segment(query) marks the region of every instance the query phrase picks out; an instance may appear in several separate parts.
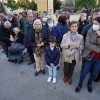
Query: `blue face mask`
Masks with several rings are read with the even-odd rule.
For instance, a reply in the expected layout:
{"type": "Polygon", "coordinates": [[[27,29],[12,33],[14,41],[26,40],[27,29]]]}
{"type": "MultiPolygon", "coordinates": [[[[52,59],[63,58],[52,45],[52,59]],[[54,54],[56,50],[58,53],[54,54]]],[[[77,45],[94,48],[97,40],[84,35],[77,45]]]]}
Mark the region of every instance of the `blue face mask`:
{"type": "Polygon", "coordinates": [[[88,17],[84,17],[83,20],[85,21],[87,18],[88,17]]]}
{"type": "Polygon", "coordinates": [[[47,21],[47,18],[43,18],[42,21],[45,22],[47,21]]]}
{"type": "Polygon", "coordinates": [[[51,24],[48,24],[49,28],[52,28],[53,27],[53,23],[49,23],[51,24]]]}

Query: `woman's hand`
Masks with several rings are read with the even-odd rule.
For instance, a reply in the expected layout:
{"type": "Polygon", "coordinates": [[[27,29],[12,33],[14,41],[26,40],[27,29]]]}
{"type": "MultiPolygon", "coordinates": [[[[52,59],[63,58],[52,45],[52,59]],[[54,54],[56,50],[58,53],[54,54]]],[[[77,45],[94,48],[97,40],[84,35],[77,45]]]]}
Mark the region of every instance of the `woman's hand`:
{"type": "Polygon", "coordinates": [[[11,34],[10,37],[10,41],[12,41],[13,43],[14,39],[12,35],[11,34]]]}
{"type": "Polygon", "coordinates": [[[69,42],[71,43],[67,44],[73,48],[79,48],[79,45],[75,43],[71,42],[69,42]]]}
{"type": "Polygon", "coordinates": [[[44,43],[42,41],[41,46],[44,46],[44,43]]]}

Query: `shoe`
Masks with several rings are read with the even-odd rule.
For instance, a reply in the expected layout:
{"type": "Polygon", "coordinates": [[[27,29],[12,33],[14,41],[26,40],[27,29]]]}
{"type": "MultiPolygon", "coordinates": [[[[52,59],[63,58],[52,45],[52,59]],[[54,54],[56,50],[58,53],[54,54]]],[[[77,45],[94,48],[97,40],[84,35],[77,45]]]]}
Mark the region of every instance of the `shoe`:
{"type": "Polygon", "coordinates": [[[88,92],[92,93],[92,84],[88,82],[87,86],[88,92]]]}
{"type": "Polygon", "coordinates": [[[34,64],[32,63],[34,62],[30,61],[26,64],[29,65],[34,64]]]}
{"type": "Polygon", "coordinates": [[[41,72],[44,76],[45,75],[45,71],[43,70],[41,70],[41,72]]]}
{"type": "Polygon", "coordinates": [[[58,65],[56,69],[57,69],[58,72],[59,70],[59,66],[58,65]]]}
{"type": "Polygon", "coordinates": [[[35,76],[38,76],[39,72],[36,71],[35,74],[35,76]]]}
{"type": "Polygon", "coordinates": [[[95,82],[99,82],[100,81],[100,77],[98,77],[93,81],[95,82]]]}
{"type": "Polygon", "coordinates": [[[56,81],[56,77],[53,77],[53,82],[55,85],[56,81]]]}
{"type": "Polygon", "coordinates": [[[68,80],[69,85],[73,84],[72,83],[72,81],[70,77],[68,80]]]}
{"type": "Polygon", "coordinates": [[[82,86],[80,83],[76,88],[75,92],[77,93],[81,90],[82,86]]]}
{"type": "Polygon", "coordinates": [[[67,81],[67,79],[64,75],[64,83],[68,82],[67,81]]]}
{"type": "Polygon", "coordinates": [[[48,83],[51,82],[52,78],[53,77],[49,77],[47,81],[48,83]]]}

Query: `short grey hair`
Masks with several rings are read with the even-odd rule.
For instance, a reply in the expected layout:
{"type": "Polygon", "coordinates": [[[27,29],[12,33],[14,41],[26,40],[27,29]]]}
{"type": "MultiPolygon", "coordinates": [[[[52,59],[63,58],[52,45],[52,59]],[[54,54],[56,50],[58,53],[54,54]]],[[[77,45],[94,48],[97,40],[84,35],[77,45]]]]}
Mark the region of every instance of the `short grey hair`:
{"type": "Polygon", "coordinates": [[[12,25],[11,24],[9,21],[5,21],[4,23],[4,27],[7,28],[7,27],[12,25]]]}
{"type": "Polygon", "coordinates": [[[19,28],[18,27],[14,27],[16,28],[13,28],[13,33],[15,31],[20,32],[19,28]]]}
{"type": "Polygon", "coordinates": [[[50,21],[52,21],[53,23],[53,19],[49,18],[47,19],[47,23],[50,21]]]}

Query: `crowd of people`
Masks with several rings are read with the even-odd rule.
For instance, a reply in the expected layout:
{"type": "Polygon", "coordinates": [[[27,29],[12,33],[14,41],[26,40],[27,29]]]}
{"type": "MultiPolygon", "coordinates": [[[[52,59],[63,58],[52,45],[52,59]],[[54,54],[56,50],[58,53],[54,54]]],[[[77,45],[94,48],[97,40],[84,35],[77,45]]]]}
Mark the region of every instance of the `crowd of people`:
{"type": "Polygon", "coordinates": [[[93,81],[97,82],[100,81],[100,8],[91,10],[88,14],[85,6],[82,12],[78,21],[74,20],[70,22],[70,15],[68,11],[67,12],[63,11],[61,13],[57,19],[58,21],[57,25],[54,24],[55,21],[53,16],[51,12],[47,15],[44,13],[40,16],[31,10],[27,10],[27,14],[21,12],[18,14],[6,14],[0,13],[0,44],[2,47],[4,51],[3,51],[7,57],[9,62],[21,63],[23,60],[23,50],[27,48],[27,53],[29,54],[30,60],[27,64],[28,65],[35,63],[34,65],[36,69],[35,76],[38,76],[40,72],[44,75],[45,73],[44,66],[48,67],[49,76],[47,82],[51,82],[53,78],[53,83],[57,83],[56,82],[57,69],[58,71],[60,66],[59,61],[61,57],[61,60],[64,64],[63,72],[64,74],[64,83],[68,82],[70,86],[72,83],[72,76],[74,71],[75,65],[81,61],[82,59],[82,68],[79,83],[75,91],[78,92],[82,89],[82,85],[87,74],[90,72],[90,77],[87,83],[87,87],[89,92],[91,93],[92,91],[92,85],[93,81]]]}

